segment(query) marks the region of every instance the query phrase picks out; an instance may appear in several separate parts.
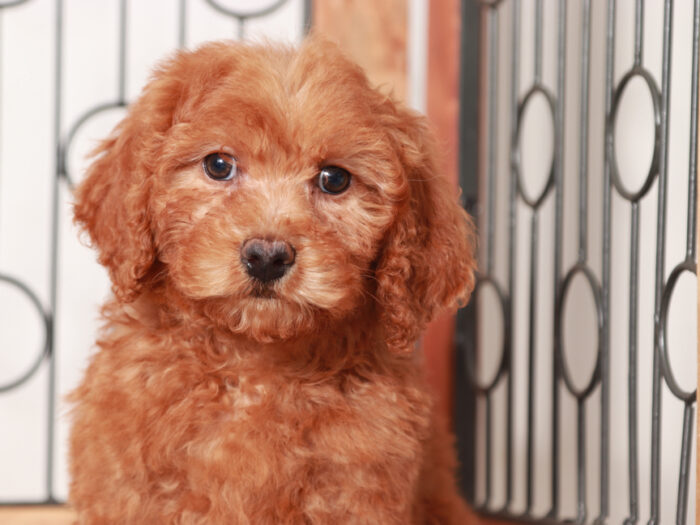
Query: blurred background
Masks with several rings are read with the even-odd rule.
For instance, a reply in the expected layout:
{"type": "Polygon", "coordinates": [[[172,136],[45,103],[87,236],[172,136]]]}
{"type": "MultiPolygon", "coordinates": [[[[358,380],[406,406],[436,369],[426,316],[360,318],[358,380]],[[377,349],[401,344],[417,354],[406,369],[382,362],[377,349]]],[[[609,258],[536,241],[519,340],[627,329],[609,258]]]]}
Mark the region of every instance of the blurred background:
{"type": "Polygon", "coordinates": [[[444,150],[443,176],[462,187],[462,202],[475,217],[481,232],[479,285],[469,308],[434,321],[420,342],[440,410],[451,422],[457,434],[464,494],[484,519],[551,522],[635,521],[694,522],[695,510],[697,332],[696,225],[698,0],[440,0],[41,0],[0,0],[0,505],[0,523],[70,522],[70,514],[60,510],[54,521],[34,508],[64,503],[67,496],[66,442],[71,417],[63,397],[78,384],[89,358],[98,327],[99,306],[110,292],[106,272],[95,263],[95,254],[80,243],[70,213],[71,189],[84,175],[87,153],[112,129],[141,90],[153,65],[176,49],[220,38],[299,42],[310,28],[339,43],[367,72],[372,82],[430,118],[444,150]]]}

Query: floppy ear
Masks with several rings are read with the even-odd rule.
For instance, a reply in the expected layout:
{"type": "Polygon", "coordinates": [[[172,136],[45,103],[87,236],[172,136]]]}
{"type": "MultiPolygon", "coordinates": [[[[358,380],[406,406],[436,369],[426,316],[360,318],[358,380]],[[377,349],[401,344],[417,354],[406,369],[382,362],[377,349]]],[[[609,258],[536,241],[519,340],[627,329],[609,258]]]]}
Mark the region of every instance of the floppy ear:
{"type": "Polygon", "coordinates": [[[115,129],[116,135],[102,143],[94,153],[97,157],[89,168],[86,177],[75,191],[74,215],[76,221],[89,235],[98,252],[98,261],[108,269],[115,294],[121,301],[133,300],[141,290],[140,280],[144,277],[154,261],[155,255],[148,218],[148,176],[139,158],[142,154],[139,129],[130,116],[115,129]]]}
{"type": "Polygon", "coordinates": [[[388,128],[407,178],[407,193],[389,230],[376,269],[378,285],[377,294],[382,310],[381,317],[385,329],[388,348],[395,353],[410,353],[416,340],[424,328],[441,310],[466,304],[474,285],[474,230],[471,219],[458,202],[457,194],[450,186],[443,173],[437,169],[435,140],[425,118],[404,110],[397,110],[388,128]]]}
{"type": "MultiPolygon", "coordinates": [[[[141,97],[129,110],[129,114],[114,130],[111,137],[101,143],[93,153],[95,159],[88,169],[86,177],[75,190],[74,217],[76,223],[89,234],[93,246],[97,248],[99,262],[108,269],[115,295],[122,301],[132,301],[141,292],[144,278],[155,261],[155,251],[149,219],[149,199],[152,173],[157,167],[157,159],[163,135],[172,125],[174,112],[182,91],[182,82],[164,67],[149,84],[141,97]]],[[[177,64],[174,60],[169,66],[172,70],[177,64]]]]}

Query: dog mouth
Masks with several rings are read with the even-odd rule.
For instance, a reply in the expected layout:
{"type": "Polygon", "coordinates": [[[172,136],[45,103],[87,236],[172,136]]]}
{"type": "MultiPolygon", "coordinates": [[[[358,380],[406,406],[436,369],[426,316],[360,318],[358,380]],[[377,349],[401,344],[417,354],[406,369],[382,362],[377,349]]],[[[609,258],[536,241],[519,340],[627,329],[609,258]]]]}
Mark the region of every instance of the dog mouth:
{"type": "Polygon", "coordinates": [[[277,293],[271,288],[267,286],[263,285],[256,285],[251,289],[250,295],[255,298],[262,299],[274,299],[278,297],[277,293]]]}

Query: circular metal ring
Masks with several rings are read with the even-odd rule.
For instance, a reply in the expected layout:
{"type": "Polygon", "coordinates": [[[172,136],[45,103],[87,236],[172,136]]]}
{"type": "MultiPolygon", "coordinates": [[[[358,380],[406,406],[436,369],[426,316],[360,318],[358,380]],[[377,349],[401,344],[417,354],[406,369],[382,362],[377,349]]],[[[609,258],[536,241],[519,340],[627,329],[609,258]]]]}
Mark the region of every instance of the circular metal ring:
{"type": "Polygon", "coordinates": [[[602,334],[604,321],[601,303],[601,293],[595,277],[589,268],[579,262],[569,270],[563,282],[557,301],[555,316],[555,335],[556,351],[559,370],[570,393],[580,400],[586,398],[592,391],[600,380],[602,334]],[[567,367],[564,352],[562,319],[566,294],[576,274],[582,274],[586,279],[593,295],[597,315],[598,337],[596,362],[590,379],[585,387],[579,390],[575,385],[567,367]]]}
{"type": "Polygon", "coordinates": [[[68,164],[68,156],[74,139],[79,130],[88,120],[97,115],[114,109],[125,108],[127,103],[120,101],[116,102],[110,102],[101,104],[90,109],[82,115],[78,119],[69,130],[67,137],[61,148],[59,159],[59,172],[66,180],[70,188],[75,187],[75,182],[71,176],[68,164]]]}
{"type": "Polygon", "coordinates": [[[653,78],[649,72],[640,66],[636,66],[625,74],[619,83],[613,96],[610,120],[607,127],[607,139],[610,143],[611,153],[611,172],[613,184],[620,195],[628,201],[635,202],[641,199],[649,190],[659,171],[659,163],[661,131],[660,93],[653,78]],[[646,178],[640,189],[635,192],[627,190],[620,178],[619,170],[615,148],[615,129],[620,101],[627,85],[634,77],[640,77],[646,82],[652,102],[654,114],[654,146],[652,158],[646,178]]]}
{"type": "Polygon", "coordinates": [[[24,372],[16,379],[4,384],[0,384],[0,393],[11,390],[21,385],[34,375],[44,360],[50,354],[49,339],[51,324],[50,316],[44,310],[38,298],[26,284],[12,277],[0,273],[0,280],[18,289],[28,297],[33,305],[39,313],[44,329],[44,342],[38,356],[34,360],[28,369],[24,372]]]}
{"type": "Polygon", "coordinates": [[[219,12],[225,15],[237,18],[240,20],[261,17],[273,12],[289,1],[287,0],[277,0],[268,6],[256,11],[253,10],[248,12],[231,9],[220,4],[218,0],[205,0],[209,5],[219,12]]]}
{"type": "Polygon", "coordinates": [[[544,96],[549,106],[552,123],[552,128],[556,135],[555,116],[555,100],[553,95],[547,88],[540,84],[534,84],[519,104],[517,112],[517,127],[514,147],[513,164],[513,168],[516,172],[517,190],[524,201],[529,207],[535,209],[540,206],[554,184],[554,163],[555,155],[553,154],[548,176],[545,184],[540,195],[536,199],[531,199],[526,193],[522,179],[520,142],[524,111],[528,103],[534,95],[539,94],[544,96]]]}
{"type": "Polygon", "coordinates": [[[503,339],[501,351],[501,358],[495,374],[489,381],[482,383],[478,380],[473,361],[469,356],[465,356],[465,361],[466,375],[474,390],[478,393],[487,394],[493,389],[507,368],[508,362],[508,354],[510,338],[510,324],[508,316],[508,301],[498,283],[490,277],[486,276],[479,276],[476,282],[472,295],[473,301],[475,301],[479,291],[485,285],[489,285],[496,291],[501,309],[501,314],[503,321],[503,339]]]}
{"type": "Polygon", "coordinates": [[[676,397],[683,401],[688,402],[695,400],[696,396],[697,388],[691,392],[687,392],[681,388],[672,372],[668,352],[667,327],[670,299],[678,279],[683,272],[689,272],[697,275],[696,264],[691,261],[684,261],[676,266],[671,273],[663,289],[660,314],[655,332],[656,334],[656,340],[660,353],[660,360],[663,376],[669,388],[676,397]]]}

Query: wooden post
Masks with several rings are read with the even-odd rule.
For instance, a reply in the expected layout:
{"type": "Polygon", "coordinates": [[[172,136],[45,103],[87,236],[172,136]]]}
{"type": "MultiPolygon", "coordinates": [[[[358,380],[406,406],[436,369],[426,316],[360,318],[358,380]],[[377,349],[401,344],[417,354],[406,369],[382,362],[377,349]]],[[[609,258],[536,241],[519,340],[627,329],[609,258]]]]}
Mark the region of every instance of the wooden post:
{"type": "MultiPolygon", "coordinates": [[[[458,184],[458,129],[459,107],[459,74],[460,4],[458,0],[444,0],[439,2],[430,2],[428,38],[428,61],[427,114],[434,126],[446,156],[444,164],[446,176],[454,186],[456,196],[458,184]]],[[[437,396],[438,409],[447,419],[451,421],[453,398],[453,380],[452,367],[454,347],[453,343],[455,324],[454,315],[448,314],[435,320],[428,326],[423,339],[423,347],[426,358],[428,378],[437,396]]]]}
{"type": "Polygon", "coordinates": [[[379,3],[375,0],[325,0],[313,2],[313,30],[340,45],[343,50],[347,54],[365,70],[371,82],[387,93],[391,91],[397,100],[406,101],[407,71],[407,0],[383,0],[379,3]]]}

